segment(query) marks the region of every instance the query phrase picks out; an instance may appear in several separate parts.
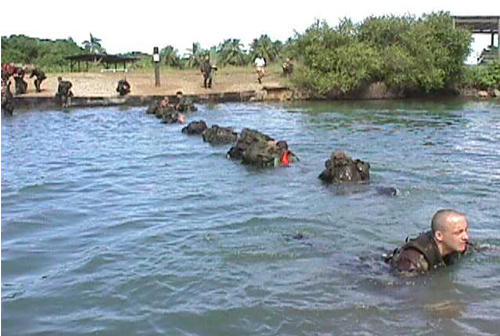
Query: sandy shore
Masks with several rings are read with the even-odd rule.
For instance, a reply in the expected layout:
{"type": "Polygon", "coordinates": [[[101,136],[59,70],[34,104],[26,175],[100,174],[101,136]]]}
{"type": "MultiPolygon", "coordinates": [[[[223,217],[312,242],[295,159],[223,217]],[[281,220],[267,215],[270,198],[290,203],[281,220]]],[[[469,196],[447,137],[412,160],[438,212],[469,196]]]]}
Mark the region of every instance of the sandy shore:
{"type": "MultiPolygon", "coordinates": [[[[42,92],[36,93],[33,81],[26,76],[25,79],[28,83],[27,93],[22,96],[29,97],[53,97],[57,89],[57,77],[60,76],[73,83],[73,92],[76,97],[113,97],[118,96],[116,90],[117,82],[125,77],[131,85],[131,95],[147,96],[154,95],[173,95],[179,90],[188,95],[195,95],[209,93],[256,91],[261,90],[263,86],[278,86],[285,83],[279,72],[268,71],[261,85],[257,81],[257,76],[253,68],[228,68],[218,70],[215,74],[212,89],[203,89],[203,77],[199,70],[195,69],[183,70],[162,69],[160,76],[161,87],[155,87],[155,80],[154,71],[132,70],[126,73],[122,72],[104,72],[47,73],[47,78],[42,84],[42,92]]],[[[13,82],[11,89],[15,90],[13,82]]]]}

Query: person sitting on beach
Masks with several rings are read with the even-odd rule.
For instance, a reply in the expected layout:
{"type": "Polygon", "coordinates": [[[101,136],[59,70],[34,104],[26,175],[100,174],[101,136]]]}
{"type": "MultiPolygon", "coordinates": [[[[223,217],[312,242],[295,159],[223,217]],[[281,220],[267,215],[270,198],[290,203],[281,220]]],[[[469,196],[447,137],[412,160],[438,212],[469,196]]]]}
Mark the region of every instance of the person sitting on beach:
{"type": "Polygon", "coordinates": [[[73,97],[73,92],[71,91],[72,85],[72,83],[68,81],[63,80],[62,77],[58,77],[58,86],[57,91],[55,96],[60,105],[64,108],[68,107],[71,103],[71,97],[73,97]]]}
{"type": "Polygon", "coordinates": [[[399,248],[396,248],[393,253],[385,257],[385,261],[391,266],[392,270],[401,275],[413,275],[429,271],[439,267],[451,265],[462,255],[468,251],[469,246],[472,246],[468,232],[468,222],[464,214],[452,209],[443,209],[436,212],[431,221],[431,230],[421,234],[416,238],[408,240],[406,244],[399,248]]]}
{"type": "Polygon", "coordinates": [[[118,81],[117,87],[116,90],[119,94],[120,96],[124,96],[131,92],[131,87],[126,78],[123,79],[118,81]]]}

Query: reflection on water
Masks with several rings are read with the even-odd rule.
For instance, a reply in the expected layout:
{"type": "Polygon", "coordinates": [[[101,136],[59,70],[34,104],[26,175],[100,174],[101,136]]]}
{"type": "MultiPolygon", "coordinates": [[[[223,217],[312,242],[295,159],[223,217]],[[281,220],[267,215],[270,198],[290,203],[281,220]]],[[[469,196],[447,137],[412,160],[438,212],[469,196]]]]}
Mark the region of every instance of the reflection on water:
{"type": "Polygon", "coordinates": [[[69,114],[58,111],[24,111],[2,121],[2,332],[12,335],[56,334],[281,335],[438,335],[497,335],[499,319],[500,234],[498,230],[500,111],[498,102],[422,101],[394,101],[386,102],[298,103],[287,105],[261,104],[224,104],[200,107],[189,119],[241,129],[246,126],[287,141],[302,162],[290,167],[264,170],[243,166],[224,157],[229,146],[210,146],[198,137],[181,134],[181,125],[163,125],[139,108],[73,109],[69,114]],[[381,257],[409,237],[427,229],[434,211],[447,207],[458,208],[468,214],[472,239],[484,248],[454,266],[421,278],[399,279],[390,274],[381,257]],[[325,185],[317,178],[333,150],[343,150],[371,164],[371,183],[349,186],[325,185]]]}

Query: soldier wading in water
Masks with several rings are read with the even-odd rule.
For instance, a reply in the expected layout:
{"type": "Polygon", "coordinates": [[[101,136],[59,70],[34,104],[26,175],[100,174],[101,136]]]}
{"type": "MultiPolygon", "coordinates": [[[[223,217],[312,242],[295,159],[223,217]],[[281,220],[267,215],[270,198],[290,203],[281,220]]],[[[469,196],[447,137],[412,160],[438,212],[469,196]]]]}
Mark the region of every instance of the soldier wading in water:
{"type": "Polygon", "coordinates": [[[409,240],[406,244],[399,248],[396,248],[393,253],[385,258],[386,262],[389,263],[393,270],[404,275],[411,275],[429,271],[436,268],[453,264],[458,258],[461,255],[468,251],[469,245],[468,222],[464,214],[452,209],[444,209],[436,212],[432,219],[431,226],[431,230],[421,234],[417,238],[409,240]]]}

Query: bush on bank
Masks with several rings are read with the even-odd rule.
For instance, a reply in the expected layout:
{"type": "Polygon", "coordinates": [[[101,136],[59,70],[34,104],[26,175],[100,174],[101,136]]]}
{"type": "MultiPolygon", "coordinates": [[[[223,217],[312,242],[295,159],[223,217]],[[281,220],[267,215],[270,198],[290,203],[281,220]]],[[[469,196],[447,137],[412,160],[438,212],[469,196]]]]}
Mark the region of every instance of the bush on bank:
{"type": "Polygon", "coordinates": [[[463,79],[464,63],[469,53],[472,36],[469,31],[453,28],[452,19],[449,13],[440,12],[424,15],[421,19],[410,16],[395,16],[369,17],[357,25],[348,19],[343,19],[337,27],[331,27],[325,22],[317,21],[302,34],[296,37],[295,52],[301,55],[302,65],[297,71],[296,84],[307,89],[318,95],[327,95],[332,91],[346,94],[372,82],[383,81],[391,88],[407,93],[427,93],[454,88],[463,79]]]}
{"type": "Polygon", "coordinates": [[[492,63],[485,66],[478,66],[466,67],[464,71],[463,78],[461,83],[464,88],[469,88],[482,90],[495,89],[500,89],[500,60],[492,63]]]}

